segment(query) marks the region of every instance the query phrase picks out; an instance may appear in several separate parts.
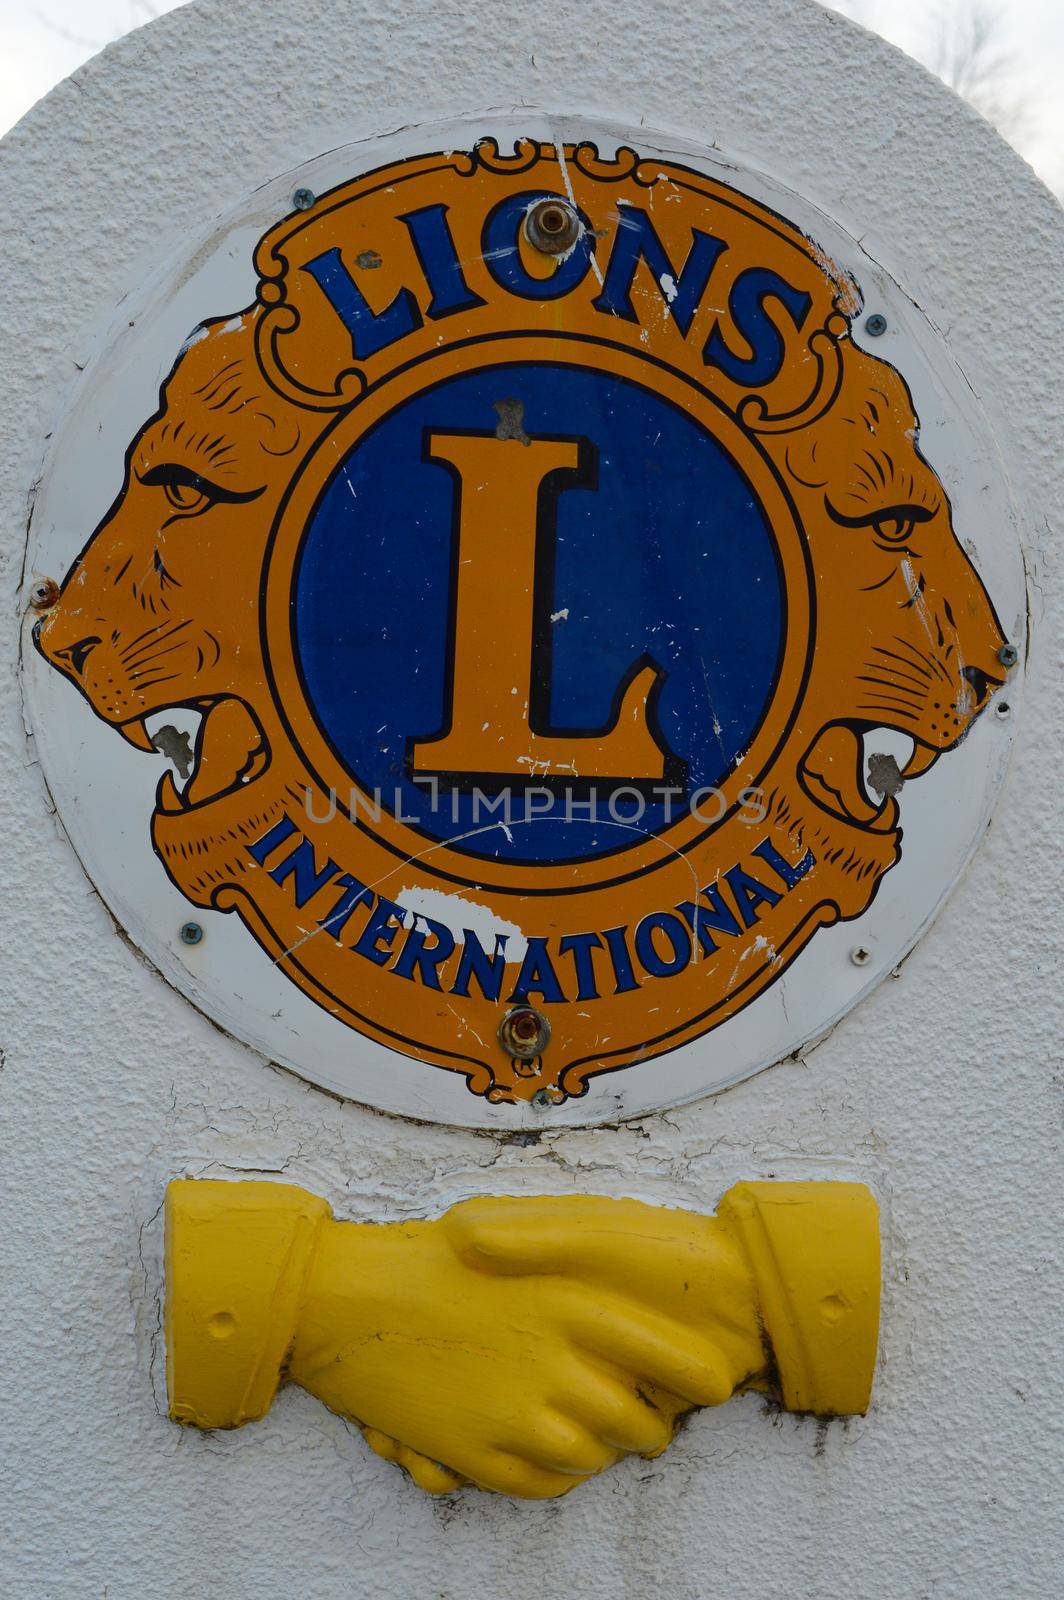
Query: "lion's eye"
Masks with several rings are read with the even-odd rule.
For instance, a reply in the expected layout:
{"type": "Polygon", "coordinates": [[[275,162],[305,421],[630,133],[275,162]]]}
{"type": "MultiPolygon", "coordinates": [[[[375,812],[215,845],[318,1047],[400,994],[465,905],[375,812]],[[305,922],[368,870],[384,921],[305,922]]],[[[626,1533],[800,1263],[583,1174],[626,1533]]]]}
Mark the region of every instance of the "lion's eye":
{"type": "Polygon", "coordinates": [[[873,520],[872,527],[879,538],[891,543],[905,543],[910,539],[916,525],[916,517],[893,512],[873,520]]]}
{"type": "Polygon", "coordinates": [[[832,520],[842,527],[855,530],[870,529],[884,547],[903,547],[909,542],[918,526],[932,520],[936,513],[936,508],[924,505],[899,504],[857,515],[848,515],[836,509],[825,496],[825,507],[832,520]]]}
{"type": "Polygon", "coordinates": [[[217,487],[188,468],[175,464],[163,464],[140,475],[140,482],[149,487],[161,488],[169,505],[178,513],[186,515],[195,515],[207,509],[221,496],[217,487]]]}
{"type": "Polygon", "coordinates": [[[167,500],[175,509],[185,512],[194,512],[204,509],[211,500],[211,496],[204,487],[195,482],[178,482],[170,481],[163,485],[167,500]]]}
{"type": "Polygon", "coordinates": [[[263,487],[244,492],[223,487],[208,480],[189,468],[178,464],[162,464],[137,475],[144,486],[162,488],[167,501],[176,512],[188,516],[197,515],[218,503],[237,504],[252,501],[263,493],[263,487]]]}

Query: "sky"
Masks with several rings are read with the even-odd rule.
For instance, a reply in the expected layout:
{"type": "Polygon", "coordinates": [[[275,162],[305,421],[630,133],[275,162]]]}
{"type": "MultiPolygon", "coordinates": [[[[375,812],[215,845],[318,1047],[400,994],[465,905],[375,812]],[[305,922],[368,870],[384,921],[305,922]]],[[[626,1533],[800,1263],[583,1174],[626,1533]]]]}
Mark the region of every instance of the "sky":
{"type": "Polygon", "coordinates": [[[860,22],[932,68],[943,44],[964,37],[966,23],[976,11],[992,19],[991,59],[998,62],[995,97],[1005,102],[1009,118],[998,126],[1052,189],[1064,198],[1064,99],[1059,90],[1064,71],[1064,0],[833,0],[832,8],[860,22]]]}
{"type": "MultiPolygon", "coordinates": [[[[994,74],[994,98],[1006,111],[1000,128],[1051,187],[1064,196],[1064,97],[1058,87],[1064,76],[1064,0],[835,0],[832,8],[853,17],[932,67],[944,41],[954,38],[975,9],[995,18],[991,57],[1002,64],[994,74]]],[[[185,0],[0,0],[0,134],[13,124],[57,82],[119,34],[181,4],[185,0]]]]}

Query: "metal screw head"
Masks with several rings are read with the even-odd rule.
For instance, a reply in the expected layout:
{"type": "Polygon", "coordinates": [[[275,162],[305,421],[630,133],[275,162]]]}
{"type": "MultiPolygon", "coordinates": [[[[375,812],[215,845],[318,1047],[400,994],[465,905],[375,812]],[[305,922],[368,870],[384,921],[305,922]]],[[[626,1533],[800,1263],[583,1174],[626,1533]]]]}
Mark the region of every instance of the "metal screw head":
{"type": "Polygon", "coordinates": [[[44,578],[34,583],[29,593],[29,603],[37,611],[49,609],[57,603],[60,593],[59,586],[53,578],[44,578]]]}
{"type": "Polygon", "coordinates": [[[183,944],[191,946],[198,945],[204,939],[204,931],[200,924],[191,921],[183,924],[178,934],[183,944]]]}
{"type": "Polygon", "coordinates": [[[866,318],[864,325],[865,332],[872,337],[881,337],[887,330],[887,319],[882,313],[874,313],[866,318]]]}
{"type": "Polygon", "coordinates": [[[551,1029],[547,1018],[532,1007],[523,1006],[511,1009],[503,1018],[498,1030],[498,1036],[503,1049],[512,1056],[521,1060],[530,1060],[541,1055],[549,1042],[551,1029]]]}
{"type": "Polygon", "coordinates": [[[296,189],[292,196],[292,203],[295,209],[303,211],[309,210],[315,205],[317,197],[310,188],[302,186],[296,189]]]}
{"type": "Polygon", "coordinates": [[[1000,648],[998,652],[998,658],[1001,664],[1010,668],[1016,664],[1019,658],[1019,651],[1017,647],[1010,643],[1005,643],[1000,648]]]}
{"type": "Polygon", "coordinates": [[[537,202],[529,209],[524,220],[524,233],[534,248],[545,254],[560,255],[571,249],[579,237],[581,230],[580,218],[574,208],[563,198],[548,197],[537,202]]]}
{"type": "Polygon", "coordinates": [[[540,1089],[535,1092],[531,1098],[530,1103],[534,1110],[541,1112],[551,1109],[554,1105],[554,1101],[548,1091],[544,1089],[540,1089]]]}
{"type": "Polygon", "coordinates": [[[871,952],[867,947],[857,946],[852,949],[850,953],[850,958],[852,963],[857,966],[863,966],[869,963],[871,959],[871,952]]]}
{"type": "Polygon", "coordinates": [[[1010,703],[1004,700],[999,700],[995,706],[995,714],[998,718],[1003,719],[1007,718],[1011,712],[1011,707],[1010,703]]]}

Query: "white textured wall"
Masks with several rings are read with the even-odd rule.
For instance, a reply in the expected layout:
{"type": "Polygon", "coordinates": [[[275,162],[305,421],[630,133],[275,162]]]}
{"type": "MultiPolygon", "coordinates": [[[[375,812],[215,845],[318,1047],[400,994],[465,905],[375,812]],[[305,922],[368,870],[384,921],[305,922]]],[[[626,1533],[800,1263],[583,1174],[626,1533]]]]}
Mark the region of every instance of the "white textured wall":
{"type": "Polygon", "coordinates": [[[1064,215],[1014,154],[917,67],[807,0],[712,0],[696,25],[684,4],[462,7],[419,0],[386,19],[366,0],[202,0],[109,50],[33,111],[0,151],[3,315],[0,481],[3,575],[3,1070],[0,1074],[0,1591],[6,1600],[408,1596],[426,1600],[562,1597],[978,1599],[1057,1593],[1060,1581],[1058,1357],[1061,880],[1057,856],[1060,745],[1059,642],[1051,611],[1064,475],[1064,215]],[[110,318],[125,287],[252,187],[320,149],[418,120],[523,103],[611,113],[718,141],[807,194],[864,241],[943,330],[998,433],[1025,521],[1036,639],[1015,767],[988,838],[937,924],[905,965],[816,1050],[718,1098],[623,1128],[545,1136],[537,1146],[404,1123],[335,1103],[222,1037],[139,961],[115,931],[56,826],[23,721],[16,679],[18,596],[27,512],[51,427],[94,326],[110,318]],[[754,1397],[696,1417],[661,1461],[628,1463],[553,1505],[520,1505],[471,1493],[435,1504],[366,1450],[357,1434],[300,1392],[285,1393],[266,1421],[232,1436],[183,1433],[161,1416],[160,1205],[168,1177],[269,1170],[324,1192],[346,1216],[417,1214],[474,1188],[636,1192],[708,1208],[736,1176],[854,1175],[872,1183],[884,1206],[886,1273],[880,1368],[871,1415],[843,1426],[767,1417],[754,1397]]]}

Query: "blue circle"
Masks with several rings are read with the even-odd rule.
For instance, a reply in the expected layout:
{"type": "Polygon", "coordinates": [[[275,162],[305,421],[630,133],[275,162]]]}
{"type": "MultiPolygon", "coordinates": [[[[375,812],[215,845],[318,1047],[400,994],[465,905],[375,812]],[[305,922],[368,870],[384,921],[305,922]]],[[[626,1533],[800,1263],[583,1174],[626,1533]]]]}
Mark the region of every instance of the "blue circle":
{"type": "MultiPolygon", "coordinates": [[[[544,361],[491,367],[447,379],[392,410],[339,461],[309,520],[298,559],[292,610],[296,657],[308,701],[322,732],[354,783],[434,840],[454,841],[471,854],[506,861],[563,862],[614,852],[677,820],[696,791],[720,784],[748,748],[772,697],[783,648],[786,602],[776,546],[765,512],[730,454],[694,417],[647,389],[611,374],[544,361]],[[639,797],[638,832],[616,825],[609,811],[610,785],[598,782],[594,819],[575,792],[536,800],[535,822],[522,821],[521,779],[512,779],[511,826],[474,794],[411,781],[407,766],[408,743],[440,735],[450,715],[449,633],[454,605],[455,476],[447,466],[424,458],[425,430],[495,432],[500,426],[499,400],[518,401],[526,434],[582,438],[597,461],[597,488],[572,484],[557,494],[553,594],[536,594],[549,630],[549,733],[600,730],[609,724],[618,690],[642,657],[662,670],[654,708],[660,739],[672,754],[677,792],[639,797]]],[[[614,812],[623,821],[638,811],[637,796],[617,795],[614,812]]]]}

